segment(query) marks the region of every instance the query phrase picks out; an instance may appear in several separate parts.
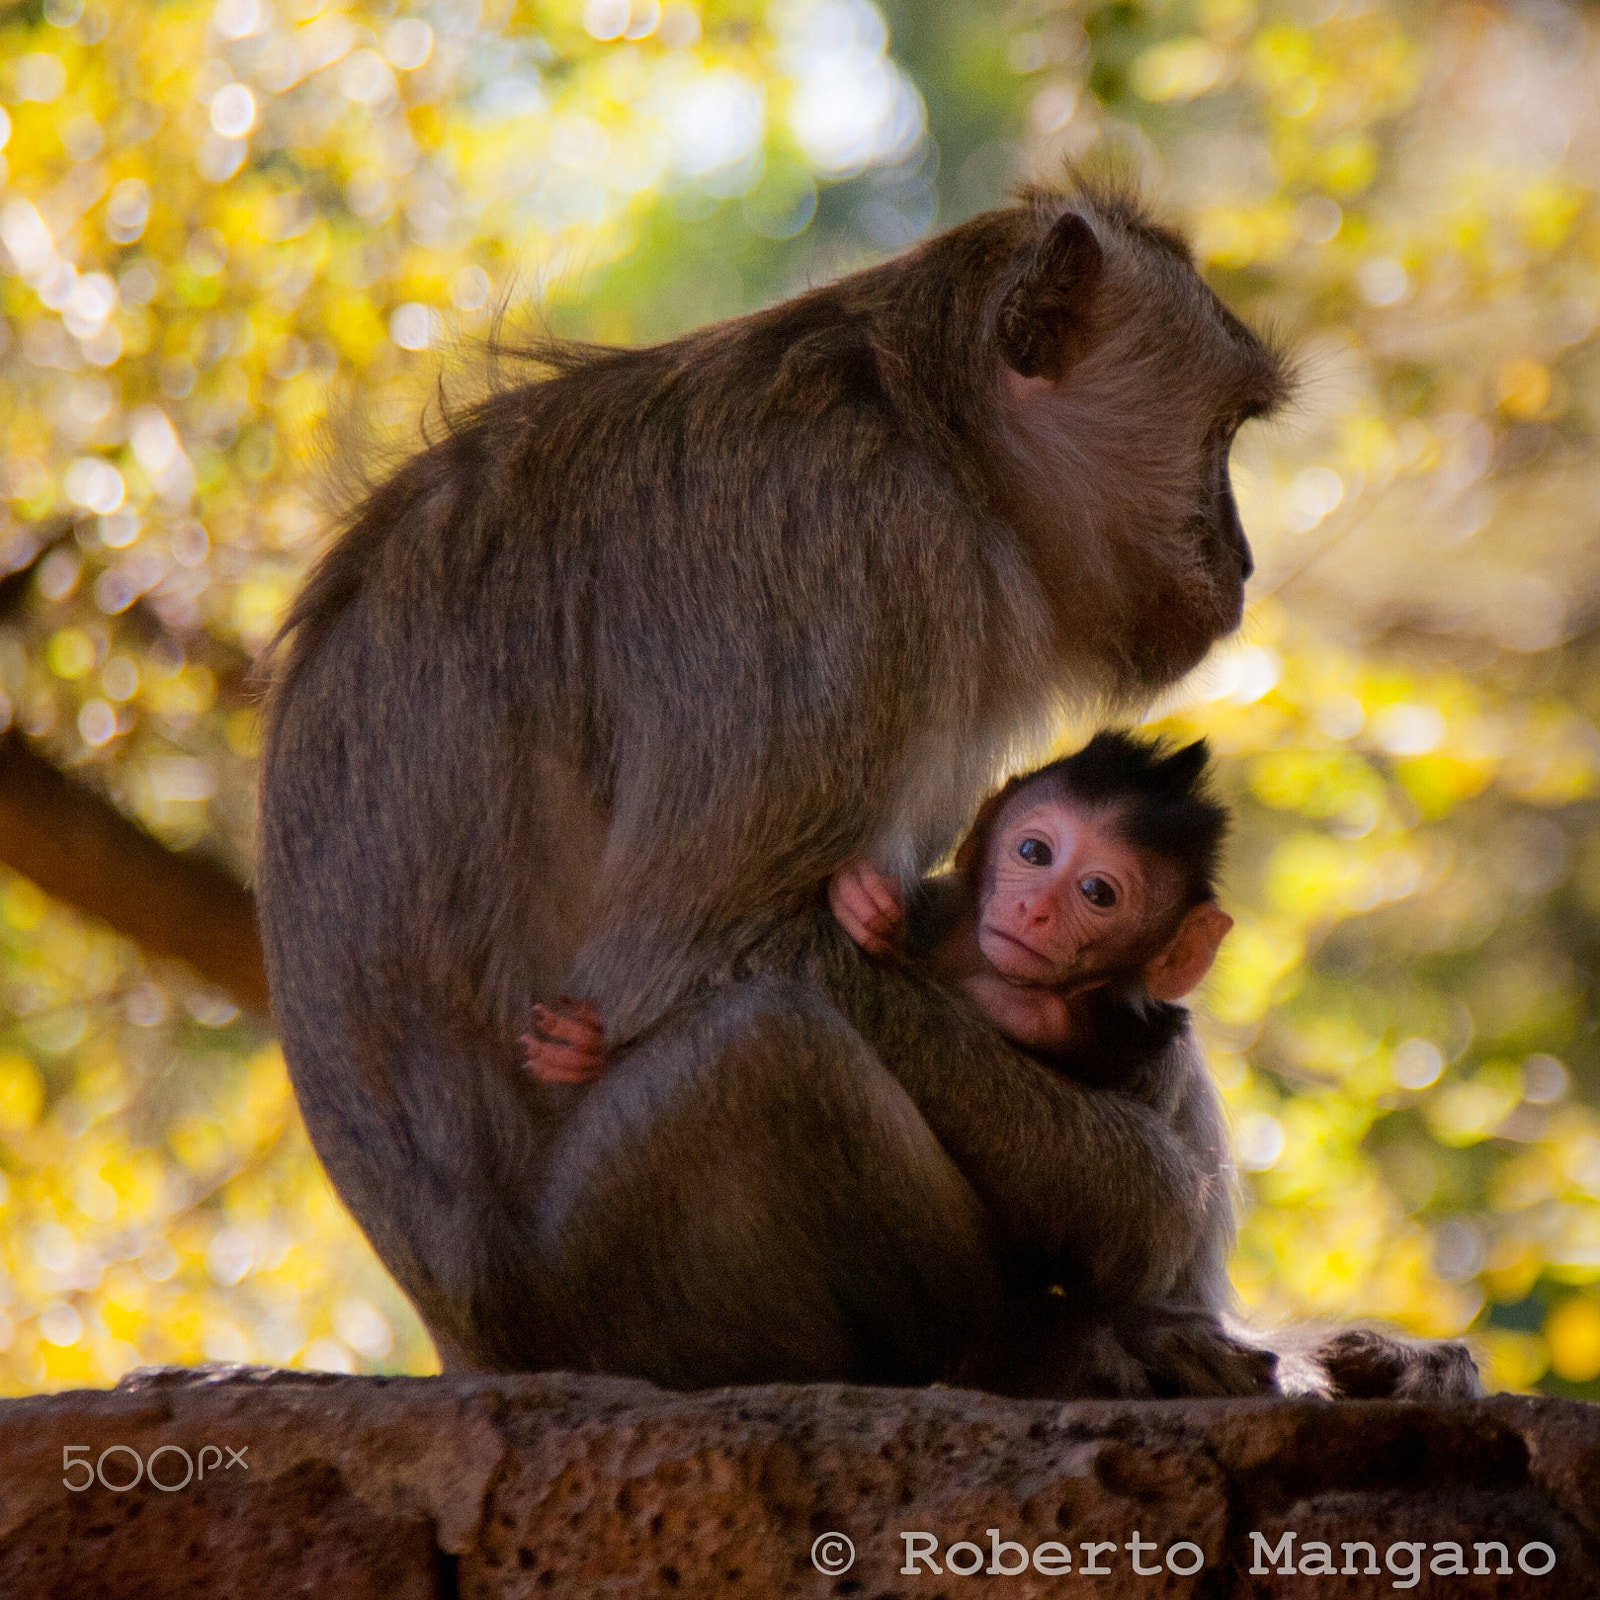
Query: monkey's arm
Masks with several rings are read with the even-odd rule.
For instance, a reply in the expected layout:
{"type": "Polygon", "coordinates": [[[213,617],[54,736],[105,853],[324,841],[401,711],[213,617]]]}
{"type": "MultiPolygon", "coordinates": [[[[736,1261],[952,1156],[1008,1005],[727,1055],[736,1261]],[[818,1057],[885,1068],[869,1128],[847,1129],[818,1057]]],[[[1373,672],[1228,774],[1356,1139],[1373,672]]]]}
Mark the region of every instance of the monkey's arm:
{"type": "Polygon", "coordinates": [[[879,871],[871,862],[861,857],[846,864],[829,881],[828,900],[836,920],[855,943],[871,955],[882,957],[898,952],[917,960],[926,960],[967,909],[967,890],[958,876],[948,873],[921,879],[906,897],[896,879],[879,871]]]}
{"type": "Polygon", "coordinates": [[[828,884],[828,901],[836,920],[853,941],[870,955],[881,958],[894,954],[901,945],[904,928],[904,908],[899,883],[879,871],[867,858],[855,858],[835,872],[828,884]]]}
{"type": "MultiPolygon", "coordinates": [[[[1191,1158],[1195,1184],[1172,1213],[1151,1212],[1145,1224],[1152,1237],[1187,1234],[1191,1242],[1170,1281],[1159,1293],[1129,1296],[1117,1285],[1109,1291],[1081,1278],[1065,1282],[1066,1295],[1035,1294],[1022,1297],[996,1339],[976,1343],[955,1366],[954,1378],[1012,1394],[1152,1395],[1166,1397],[1248,1396],[1277,1393],[1275,1353],[1224,1319],[1231,1301],[1225,1266],[1234,1231],[1226,1142],[1216,1095],[1191,1032],[1185,1027],[1142,1075],[1138,1100],[1175,1136],[1191,1158]]],[[[1092,1219],[1104,1220],[1111,1194],[1082,1197],[1092,1219]]],[[[1125,1091],[1094,1096],[1102,1101],[1133,1100],[1125,1091]]],[[[1101,1256],[1102,1275],[1112,1256],[1101,1256]]]]}
{"type": "Polygon", "coordinates": [[[1002,1258],[1018,1281],[1080,1285],[1105,1302],[1157,1299],[1168,1296],[1204,1231],[1194,1200],[1206,1175],[1206,1162],[1157,1112],[1125,1095],[1086,1089],[1010,1045],[967,1001],[913,967],[866,968],[852,951],[854,975],[841,963],[829,984],[837,1000],[911,1097],[932,1130],[985,1204],[1002,1258]]]}

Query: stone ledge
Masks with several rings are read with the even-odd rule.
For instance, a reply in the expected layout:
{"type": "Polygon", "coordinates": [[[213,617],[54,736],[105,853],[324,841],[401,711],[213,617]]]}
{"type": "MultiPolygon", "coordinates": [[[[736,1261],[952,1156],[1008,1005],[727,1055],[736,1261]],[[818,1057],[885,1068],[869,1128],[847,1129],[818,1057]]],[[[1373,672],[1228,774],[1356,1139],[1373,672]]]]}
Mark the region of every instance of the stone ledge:
{"type": "Polygon", "coordinates": [[[1600,1592],[1600,1405],[1511,1397],[1437,1405],[1292,1401],[1024,1404],[966,1391],[777,1386],[674,1395],[640,1382],[555,1375],[487,1378],[351,1378],[255,1368],[138,1373],[117,1388],[0,1402],[0,1594],[35,1600],[269,1600],[301,1594],[324,1600],[501,1600],[537,1596],[1029,1596],[1590,1596],[1600,1592]],[[827,1532],[848,1535],[857,1555],[847,1571],[827,1577],[812,1564],[813,1545],[827,1532]],[[1289,1531],[1296,1575],[1251,1573],[1257,1531],[1276,1549],[1289,1531]],[[1401,1570],[1341,1575],[1343,1542],[1365,1540],[1401,1570]],[[942,1570],[904,1575],[906,1531],[928,1534],[942,1570]],[[1475,1542],[1504,1543],[1513,1570],[1472,1576],[1475,1542]],[[105,1482],[75,1493],[62,1483],[65,1446],[75,1484],[99,1463],[105,1482]],[[1099,1542],[1106,1574],[1084,1574],[1084,1544],[1099,1542]],[[1414,1544],[1425,1546],[1419,1583],[1403,1585],[1414,1544]],[[1469,1574],[1448,1575],[1450,1543],[1461,1546],[1469,1574]],[[1336,1575],[1319,1575],[1318,1539],[1330,1545],[1336,1575]]]}

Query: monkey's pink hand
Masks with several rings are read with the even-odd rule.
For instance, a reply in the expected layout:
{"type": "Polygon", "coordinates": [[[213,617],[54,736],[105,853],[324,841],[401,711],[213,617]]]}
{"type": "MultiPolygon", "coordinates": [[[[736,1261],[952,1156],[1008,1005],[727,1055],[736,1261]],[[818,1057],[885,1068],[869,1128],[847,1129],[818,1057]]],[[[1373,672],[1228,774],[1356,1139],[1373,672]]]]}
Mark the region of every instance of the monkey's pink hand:
{"type": "Polygon", "coordinates": [[[892,954],[897,948],[904,918],[902,895],[898,882],[881,874],[869,861],[859,859],[848,863],[835,873],[829,884],[829,905],[838,922],[851,939],[870,955],[882,957],[892,954]]]}
{"type": "Polygon", "coordinates": [[[527,1051],[526,1064],[531,1074],[542,1081],[556,1083],[589,1083],[602,1076],[607,1067],[603,1021],[593,1004],[562,995],[554,1008],[538,1004],[532,1008],[533,1030],[522,1038],[527,1051]]]}

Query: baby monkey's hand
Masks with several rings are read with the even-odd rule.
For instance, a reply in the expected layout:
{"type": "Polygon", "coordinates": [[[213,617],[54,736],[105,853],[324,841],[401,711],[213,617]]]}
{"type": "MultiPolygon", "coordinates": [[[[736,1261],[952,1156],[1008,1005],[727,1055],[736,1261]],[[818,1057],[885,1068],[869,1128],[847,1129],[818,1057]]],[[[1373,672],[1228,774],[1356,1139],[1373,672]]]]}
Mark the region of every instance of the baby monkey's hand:
{"type": "Polygon", "coordinates": [[[527,1049],[526,1065],[534,1077],[549,1083],[588,1083],[602,1076],[607,1067],[603,1021],[593,1004],[562,995],[553,1008],[536,1003],[532,1012],[533,1029],[522,1040],[527,1049]]]}
{"type": "Polygon", "coordinates": [[[881,873],[865,858],[851,861],[837,871],[830,881],[828,893],[830,908],[844,931],[869,955],[886,958],[898,949],[904,921],[903,897],[899,883],[881,873]]]}

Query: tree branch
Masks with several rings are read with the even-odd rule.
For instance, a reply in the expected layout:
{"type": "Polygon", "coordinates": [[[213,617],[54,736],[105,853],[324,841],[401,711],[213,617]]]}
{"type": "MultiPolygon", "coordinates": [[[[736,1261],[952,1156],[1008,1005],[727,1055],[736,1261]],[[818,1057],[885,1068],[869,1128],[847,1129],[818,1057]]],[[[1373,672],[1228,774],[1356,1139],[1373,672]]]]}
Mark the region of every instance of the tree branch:
{"type": "Polygon", "coordinates": [[[0,862],[32,880],[48,894],[104,922],[154,955],[182,960],[244,1008],[266,1016],[268,995],[251,894],[219,866],[167,849],[92,790],[65,775],[37,753],[13,730],[0,737],[0,862]]]}

